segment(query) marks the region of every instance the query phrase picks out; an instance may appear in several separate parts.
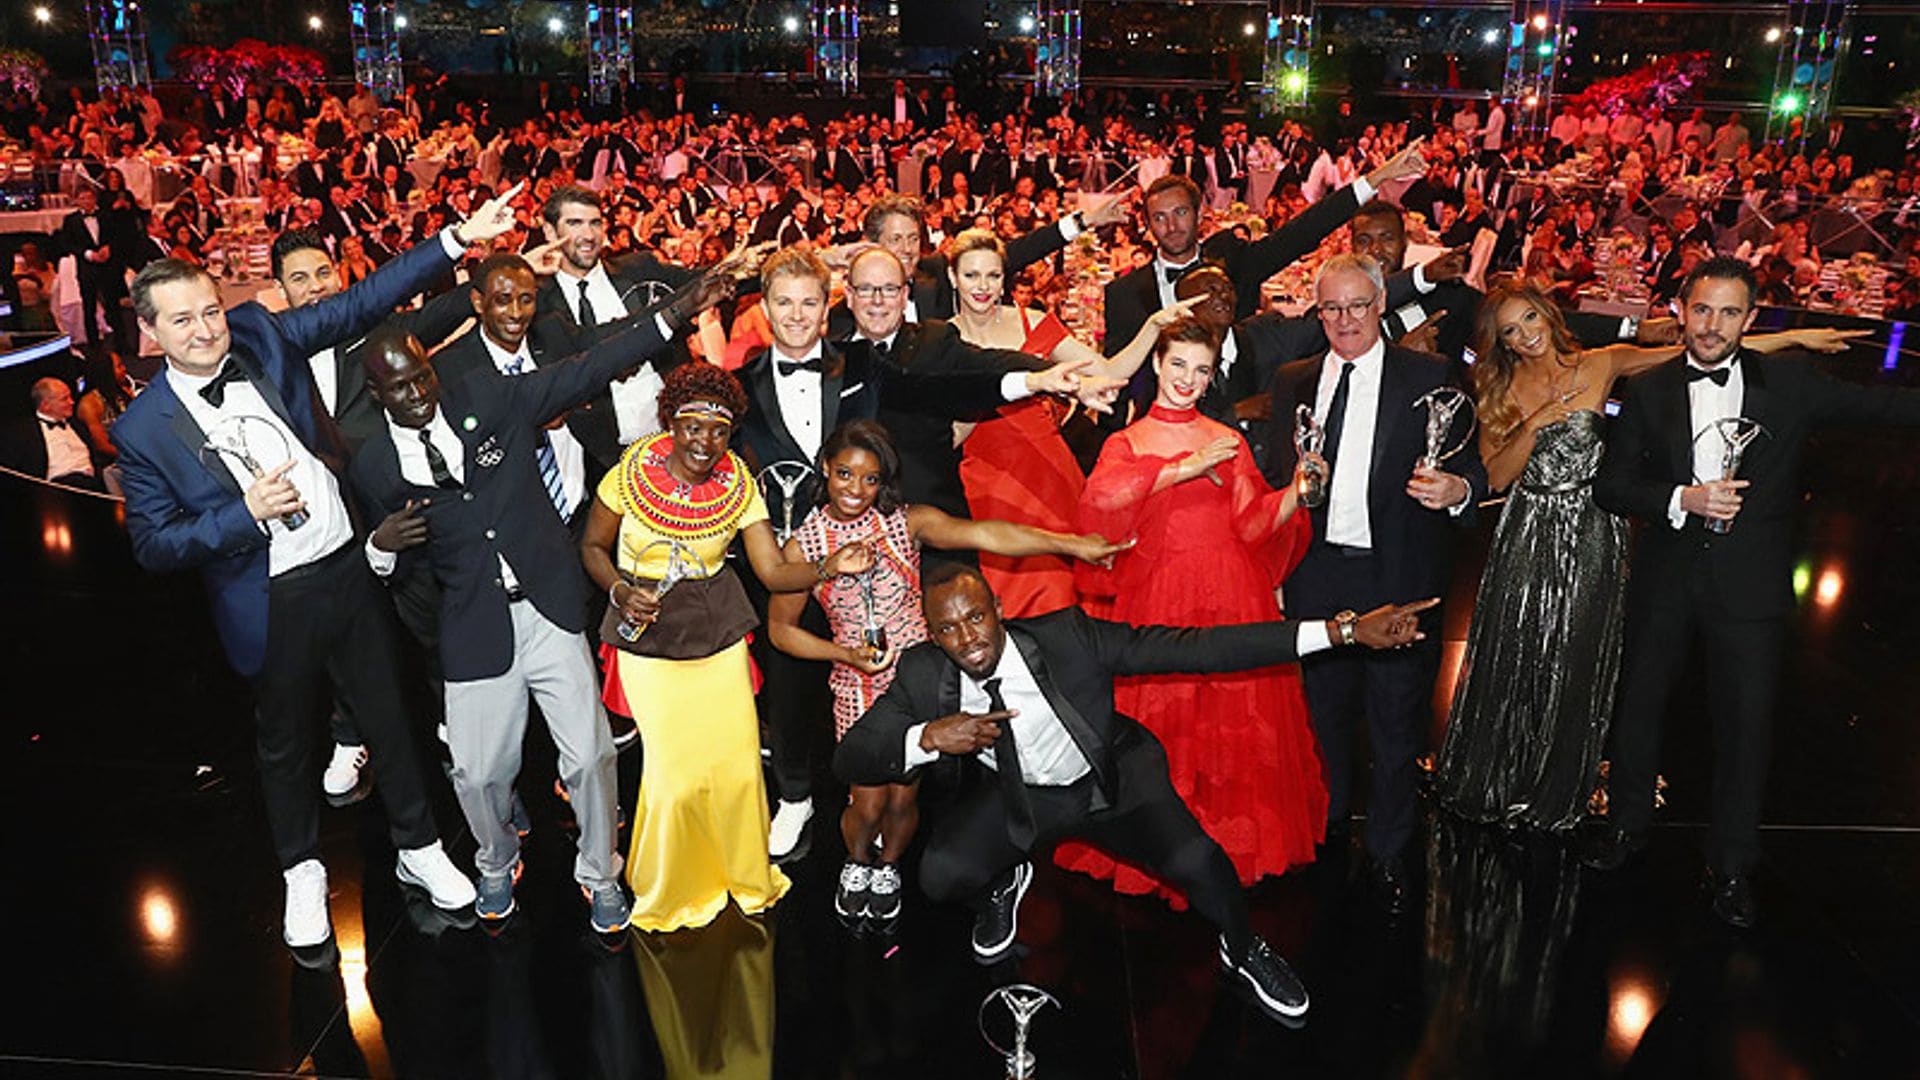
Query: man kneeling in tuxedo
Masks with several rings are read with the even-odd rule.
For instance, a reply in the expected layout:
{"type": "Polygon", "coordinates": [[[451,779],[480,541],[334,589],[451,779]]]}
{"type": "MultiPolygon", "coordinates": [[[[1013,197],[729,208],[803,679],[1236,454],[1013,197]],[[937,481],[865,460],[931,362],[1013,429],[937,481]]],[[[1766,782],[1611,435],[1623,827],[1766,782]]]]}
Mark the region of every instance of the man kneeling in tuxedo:
{"type": "Polygon", "coordinates": [[[1220,929],[1221,962],[1264,1012],[1278,1019],[1302,1016],[1309,1006],[1305,988],[1286,963],[1251,932],[1247,907],[1228,857],[1202,829],[1171,786],[1163,749],[1147,728],[1113,711],[1113,678],[1118,675],[1236,671],[1289,662],[1337,643],[1381,649],[1408,645],[1420,637],[1416,616],[1438,599],[1316,621],[1259,623],[1203,629],[1135,627],[1093,619],[1074,609],[1003,623],[998,601],[976,569],[939,562],[925,576],[923,604],[931,640],[903,652],[893,684],[845,736],[835,755],[836,773],[850,785],[902,783],[910,771],[937,761],[963,768],[968,757],[986,768],[966,772],[961,797],[930,838],[921,863],[921,889],[931,900],[964,900],[977,908],[972,947],[981,963],[994,963],[1012,950],[1018,906],[1033,877],[1030,853],[1066,838],[1085,840],[1160,876],[1184,892],[1194,909],[1220,929]]]}

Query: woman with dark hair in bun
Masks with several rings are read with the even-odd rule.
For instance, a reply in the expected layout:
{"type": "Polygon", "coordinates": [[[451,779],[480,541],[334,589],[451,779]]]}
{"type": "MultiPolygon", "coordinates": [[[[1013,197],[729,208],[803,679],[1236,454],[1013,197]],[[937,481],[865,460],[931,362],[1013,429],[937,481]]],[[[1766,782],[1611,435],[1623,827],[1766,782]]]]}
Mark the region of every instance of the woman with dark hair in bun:
{"type": "Polygon", "coordinates": [[[671,370],[657,399],[663,432],[634,442],[600,483],[582,544],[583,563],[595,584],[609,592],[610,606],[600,637],[615,649],[607,689],[616,706],[635,718],[645,750],[626,873],[634,894],[631,926],[658,932],[708,924],[731,900],[750,916],[767,910],[786,892],[790,882],[767,858],[768,809],[760,761],[758,729],[745,637],[758,620],[725,554],[737,534],[755,574],[771,591],[800,590],[871,565],[865,544],[848,545],[809,563],[784,559],[751,471],[727,444],[749,401],[733,375],[703,362],[671,370]]]}
{"type": "MultiPolygon", "coordinates": [[[[872,550],[871,571],[822,581],[811,590],[827,615],[833,639],[822,639],[799,624],[807,596],[796,591],[773,596],[768,615],[770,641],[780,650],[802,659],[829,661],[837,741],[892,683],[894,661],[903,650],[928,639],[920,595],[920,546],[976,550],[1010,556],[1057,555],[1102,565],[1125,548],[1100,536],[1057,533],[1010,522],[955,518],[932,506],[904,504],[899,488],[900,458],[885,427],[871,420],[854,420],[840,426],[824,440],[818,457],[820,502],[788,540],[784,554],[789,561],[812,560],[857,543],[872,550]],[[874,640],[867,635],[869,624],[879,631],[874,640]]],[[[901,879],[896,866],[910,845],[918,823],[916,784],[853,787],[840,824],[848,853],[834,901],[837,912],[850,927],[890,928],[899,915],[901,879]]]]}

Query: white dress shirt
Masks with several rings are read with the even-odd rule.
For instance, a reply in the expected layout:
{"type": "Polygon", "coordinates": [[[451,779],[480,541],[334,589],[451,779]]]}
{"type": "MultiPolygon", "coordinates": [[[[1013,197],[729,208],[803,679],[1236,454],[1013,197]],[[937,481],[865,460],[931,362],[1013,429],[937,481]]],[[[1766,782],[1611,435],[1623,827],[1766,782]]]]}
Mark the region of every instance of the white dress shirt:
{"type": "MultiPolygon", "coordinates": [[[[1379,393],[1384,364],[1385,343],[1383,338],[1354,361],[1339,444],[1336,451],[1327,509],[1328,519],[1325,536],[1328,543],[1359,548],[1372,548],[1372,541],[1368,505],[1371,458],[1379,408],[1379,393]]],[[[1329,352],[1323,365],[1315,397],[1314,416],[1323,427],[1329,422],[1329,411],[1345,362],[1337,353],[1329,352]]]]}
{"type": "Polygon", "coordinates": [[[44,480],[73,475],[94,476],[93,464],[87,446],[74,429],[77,420],[59,421],[42,413],[36,413],[44,441],[48,466],[44,480]]]}
{"type": "MultiPolygon", "coordinates": [[[[1688,385],[1693,481],[1702,482],[1721,479],[1722,474],[1722,456],[1726,443],[1716,435],[1705,433],[1718,419],[1740,416],[1744,398],[1744,372],[1737,356],[1724,362],[1729,372],[1726,386],[1719,386],[1709,379],[1690,380],[1688,385]]],[[[1679,507],[1683,485],[1677,485],[1671,494],[1668,506],[1668,517],[1671,528],[1680,529],[1685,525],[1686,513],[1679,507]]],[[[1712,370],[1699,364],[1689,355],[1684,362],[1688,372],[1712,370]]]]}
{"type": "Polygon", "coordinates": [[[338,374],[335,348],[330,346],[315,353],[308,359],[318,400],[330,416],[337,415],[338,374]]]}
{"type": "MultiPolygon", "coordinates": [[[[316,562],[352,540],[351,522],[335,476],[266,403],[250,381],[229,382],[225,387],[222,405],[216,408],[198,393],[213,378],[188,375],[170,364],[165,373],[172,391],[204,433],[211,433],[224,421],[248,416],[247,427],[253,428],[255,419],[271,428],[281,439],[262,434],[247,441],[252,454],[267,473],[285,462],[290,452],[295,464],[286,475],[304,501],[310,519],[299,529],[289,530],[278,517],[257,523],[269,537],[269,572],[271,577],[316,562]]],[[[241,462],[228,455],[207,450],[200,457],[210,468],[216,455],[244,493],[257,480],[241,462]]]]}
{"type": "MultiPolygon", "coordinates": [[[[658,430],[657,407],[658,395],[665,383],[653,366],[644,364],[631,375],[614,381],[609,386],[616,421],[618,442],[623,447],[658,430]]],[[[581,282],[586,283],[586,298],[593,308],[596,324],[606,324],[633,314],[606,271],[605,261],[600,261],[582,278],[562,271],[555,279],[576,322],[580,322],[581,282]]]]}
{"type": "MultiPolygon", "coordinates": [[[[584,452],[580,444],[564,425],[546,432],[553,448],[560,473],[566,506],[564,517],[570,519],[580,506],[585,493],[584,452]]],[[[495,367],[504,375],[516,359],[521,363],[521,374],[529,374],[538,369],[523,339],[517,352],[511,353],[501,348],[482,331],[477,330],[495,367]]]]}
{"type": "Polygon", "coordinates": [[[816,458],[824,437],[822,430],[822,405],[823,383],[821,373],[799,369],[783,375],[779,364],[823,360],[823,342],[816,342],[806,354],[796,360],[785,356],[776,344],[769,358],[774,364],[774,388],[784,425],[809,462],[816,458]]]}
{"type": "MultiPolygon", "coordinates": [[[[424,430],[444,459],[448,471],[455,481],[465,485],[465,448],[441,410],[437,409],[425,429],[406,428],[394,423],[390,414],[385,416],[387,430],[395,448],[400,474],[407,483],[432,489],[437,486],[421,435],[424,430]]],[[[371,569],[382,578],[390,576],[397,565],[398,553],[386,551],[376,546],[370,533],[365,545],[365,555],[371,569]]],[[[504,555],[497,554],[504,587],[510,591],[518,587],[518,581],[504,555]]]]}

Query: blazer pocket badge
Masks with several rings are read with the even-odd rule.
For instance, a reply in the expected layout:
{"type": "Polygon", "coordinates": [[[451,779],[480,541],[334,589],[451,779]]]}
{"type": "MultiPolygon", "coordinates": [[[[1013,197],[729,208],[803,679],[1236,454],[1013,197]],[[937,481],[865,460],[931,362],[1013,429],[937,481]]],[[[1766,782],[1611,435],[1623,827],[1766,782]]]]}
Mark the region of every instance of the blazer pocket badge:
{"type": "Polygon", "coordinates": [[[496,468],[504,459],[506,451],[500,446],[498,436],[490,436],[477,447],[474,453],[476,464],[483,468],[496,468]]]}

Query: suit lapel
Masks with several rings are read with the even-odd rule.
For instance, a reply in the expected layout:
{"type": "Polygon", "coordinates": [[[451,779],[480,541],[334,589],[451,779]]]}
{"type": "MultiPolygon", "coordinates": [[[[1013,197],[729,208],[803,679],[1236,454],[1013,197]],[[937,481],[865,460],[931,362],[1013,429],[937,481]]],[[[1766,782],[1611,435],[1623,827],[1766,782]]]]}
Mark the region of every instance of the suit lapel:
{"type": "Polygon", "coordinates": [[[1401,365],[1396,362],[1393,349],[1390,345],[1383,355],[1371,453],[1370,472],[1368,483],[1370,510],[1376,522],[1386,520],[1382,515],[1389,498],[1404,489],[1406,480],[1389,475],[1388,452],[1396,424],[1403,418],[1398,414],[1411,411],[1401,365]]]}
{"type": "Polygon", "coordinates": [[[754,386],[758,405],[762,407],[771,434],[793,460],[806,461],[808,457],[802,451],[790,430],[782,411],[775,382],[776,352],[770,348],[760,356],[757,368],[749,369],[749,376],[754,386]]]}
{"type": "Polygon", "coordinates": [[[1042,649],[1037,640],[1026,628],[1009,622],[1006,627],[1009,639],[1013,642],[1046,699],[1091,766],[1103,791],[1111,798],[1115,793],[1112,787],[1112,770],[1109,764],[1110,749],[1065,694],[1059,690],[1053,680],[1042,649]]]}
{"type": "Polygon", "coordinates": [[[821,419],[820,433],[823,440],[837,428],[842,391],[845,384],[849,357],[833,342],[822,342],[822,358],[825,368],[822,374],[821,419]]]}
{"type": "Polygon", "coordinates": [[[1750,478],[1755,472],[1755,466],[1765,462],[1773,430],[1771,421],[1772,405],[1770,390],[1767,384],[1765,358],[1750,352],[1742,352],[1739,357],[1743,384],[1743,400],[1738,414],[1761,424],[1764,431],[1749,444],[1742,461],[1741,476],[1750,478]]]}
{"type": "Polygon", "coordinates": [[[206,448],[207,436],[174,392],[164,373],[155,378],[145,393],[157,395],[169,429],[222,488],[235,497],[242,497],[244,493],[225,465],[217,460],[210,460],[206,448]]]}
{"type": "Polygon", "coordinates": [[[1663,389],[1659,397],[1668,413],[1663,426],[1669,437],[1668,447],[1670,475],[1682,486],[1693,483],[1692,448],[1695,433],[1692,423],[1689,388],[1689,381],[1686,376],[1685,360],[1683,356],[1670,362],[1665,374],[1670,384],[1663,389]]]}

